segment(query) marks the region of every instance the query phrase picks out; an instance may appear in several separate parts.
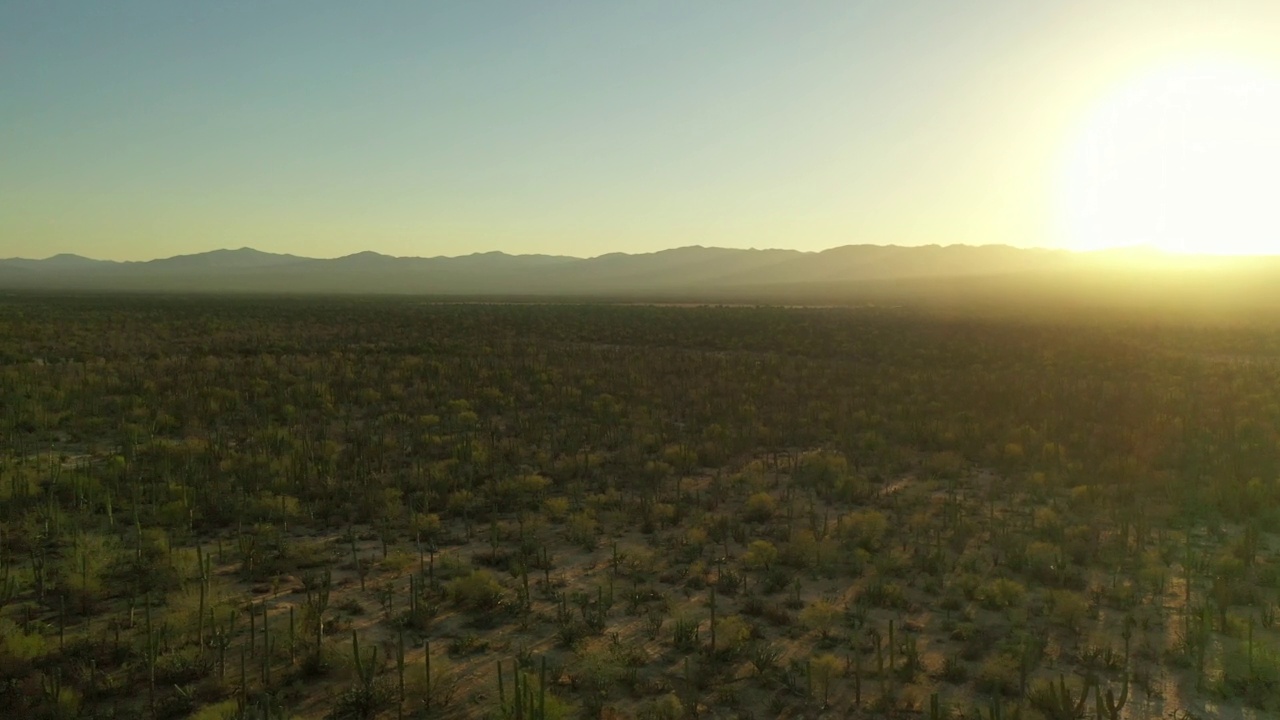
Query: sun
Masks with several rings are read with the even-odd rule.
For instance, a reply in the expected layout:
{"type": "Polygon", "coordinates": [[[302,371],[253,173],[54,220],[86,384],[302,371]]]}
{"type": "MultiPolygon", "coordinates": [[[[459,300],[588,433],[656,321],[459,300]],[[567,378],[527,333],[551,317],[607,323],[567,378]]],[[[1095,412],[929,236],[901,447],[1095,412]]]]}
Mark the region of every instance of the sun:
{"type": "Polygon", "coordinates": [[[1269,73],[1263,66],[1235,60],[1202,59],[1167,65],[1128,82],[1093,106],[1067,147],[1061,166],[1058,193],[1058,227],[1063,245],[1080,250],[1145,245],[1172,252],[1214,254],[1280,254],[1280,74],[1269,73]]]}

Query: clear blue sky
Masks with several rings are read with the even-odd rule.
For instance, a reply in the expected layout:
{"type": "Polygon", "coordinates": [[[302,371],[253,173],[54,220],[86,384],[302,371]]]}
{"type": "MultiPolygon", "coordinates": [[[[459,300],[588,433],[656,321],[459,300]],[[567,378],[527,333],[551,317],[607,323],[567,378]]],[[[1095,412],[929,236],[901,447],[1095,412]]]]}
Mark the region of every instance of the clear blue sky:
{"type": "Polygon", "coordinates": [[[1054,166],[1072,129],[1099,94],[1164,55],[1222,46],[1265,51],[1280,35],[1272,2],[1217,3],[987,0],[586,2],[185,0],[0,1],[0,256],[43,256],[61,251],[129,260],[241,245],[325,257],[369,249],[400,255],[449,255],[491,250],[589,255],[696,244],[817,249],[856,242],[1049,244],[1054,166]]]}

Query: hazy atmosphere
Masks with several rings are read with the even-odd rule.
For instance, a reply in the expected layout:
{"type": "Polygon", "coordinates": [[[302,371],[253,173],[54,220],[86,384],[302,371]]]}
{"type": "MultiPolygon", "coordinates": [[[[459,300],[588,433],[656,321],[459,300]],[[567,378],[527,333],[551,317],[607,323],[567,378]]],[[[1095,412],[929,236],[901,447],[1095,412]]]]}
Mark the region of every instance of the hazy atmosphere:
{"type": "Polygon", "coordinates": [[[920,2],[538,2],[192,2],[121,0],[114,2],[11,2],[0,7],[0,255],[39,258],[65,251],[102,259],[149,259],[235,246],[324,258],[371,250],[391,255],[430,256],[492,251],[590,256],[692,245],[818,250],[848,244],[988,243],[1081,249],[1137,244],[1194,252],[1274,252],[1280,224],[1272,210],[1280,156],[1280,4],[1266,0],[1226,2],[920,2]]]}
{"type": "Polygon", "coordinates": [[[479,0],[0,0],[0,720],[1276,720],[1280,715],[1280,0],[492,1],[479,0]]]}

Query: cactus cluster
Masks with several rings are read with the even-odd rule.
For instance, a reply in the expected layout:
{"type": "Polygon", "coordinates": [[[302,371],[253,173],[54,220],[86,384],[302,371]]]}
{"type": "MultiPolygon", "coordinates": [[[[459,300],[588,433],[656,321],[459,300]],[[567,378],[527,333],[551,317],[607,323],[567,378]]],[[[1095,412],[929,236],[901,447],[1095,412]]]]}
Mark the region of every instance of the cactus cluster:
{"type": "Polygon", "coordinates": [[[500,710],[502,717],[508,720],[545,720],[547,703],[546,658],[542,657],[540,665],[536,689],[527,673],[521,669],[518,663],[513,662],[511,674],[511,691],[508,696],[502,660],[497,662],[497,675],[499,694],[500,710]]]}

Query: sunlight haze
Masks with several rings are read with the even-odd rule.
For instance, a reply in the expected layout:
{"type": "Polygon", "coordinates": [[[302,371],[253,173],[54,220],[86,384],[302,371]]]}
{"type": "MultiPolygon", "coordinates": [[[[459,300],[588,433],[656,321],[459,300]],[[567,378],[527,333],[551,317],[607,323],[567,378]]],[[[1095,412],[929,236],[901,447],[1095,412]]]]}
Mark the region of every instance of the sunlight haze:
{"type": "Polygon", "coordinates": [[[316,258],[370,251],[406,256],[458,255],[489,251],[593,256],[695,245],[816,250],[848,244],[1001,244],[1086,250],[1139,244],[1183,253],[1280,253],[1280,3],[1269,0],[1224,3],[1119,1],[1049,2],[592,2],[212,2],[122,0],[115,2],[5,3],[0,11],[0,257],[43,257],[65,252],[106,259],[144,259],[243,246],[316,258]]]}

